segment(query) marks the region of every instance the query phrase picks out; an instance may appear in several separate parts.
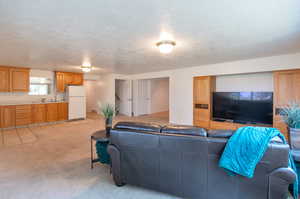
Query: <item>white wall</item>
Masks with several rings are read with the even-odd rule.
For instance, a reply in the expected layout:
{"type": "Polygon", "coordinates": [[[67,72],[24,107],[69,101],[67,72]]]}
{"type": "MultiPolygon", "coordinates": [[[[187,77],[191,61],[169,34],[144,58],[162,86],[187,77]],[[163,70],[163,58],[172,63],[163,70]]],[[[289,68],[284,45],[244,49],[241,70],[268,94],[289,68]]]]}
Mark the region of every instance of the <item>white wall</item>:
{"type": "MultiPolygon", "coordinates": [[[[140,74],[135,75],[125,76],[122,78],[137,79],[147,79],[165,77],[170,77],[170,94],[169,100],[170,106],[170,122],[180,124],[193,124],[193,76],[218,75],[241,74],[249,73],[266,72],[270,71],[300,68],[300,53],[296,53],[294,54],[283,55],[277,56],[260,58],[254,59],[223,63],[194,67],[164,71],[140,74]]],[[[105,96],[105,100],[109,100],[113,103],[114,99],[114,90],[109,90],[114,88],[114,79],[116,75],[111,74],[109,75],[105,75],[105,81],[103,81],[103,87],[106,87],[105,92],[101,93],[105,96]]]]}
{"type": "Polygon", "coordinates": [[[98,89],[97,81],[95,80],[85,80],[84,82],[86,94],[86,101],[87,107],[86,105],[87,112],[96,112],[98,111],[97,102],[97,87],[98,89]]]}
{"type": "Polygon", "coordinates": [[[264,72],[262,73],[241,74],[235,75],[227,75],[217,76],[216,79],[216,91],[219,92],[249,92],[253,91],[260,92],[258,91],[265,92],[272,92],[273,90],[273,76],[272,72],[264,72]]]}
{"type": "Polygon", "coordinates": [[[150,80],[151,84],[151,98],[150,113],[155,113],[168,111],[169,109],[169,79],[167,78],[158,78],[156,79],[152,79],[150,80]]]}

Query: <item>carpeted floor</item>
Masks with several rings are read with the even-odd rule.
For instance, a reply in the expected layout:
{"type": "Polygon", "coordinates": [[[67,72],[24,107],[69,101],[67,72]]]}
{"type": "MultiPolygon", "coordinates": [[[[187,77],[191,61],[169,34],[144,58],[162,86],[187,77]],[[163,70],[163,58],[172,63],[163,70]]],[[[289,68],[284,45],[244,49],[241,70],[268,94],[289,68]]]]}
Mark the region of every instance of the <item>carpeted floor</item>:
{"type": "MultiPolygon", "coordinates": [[[[102,199],[153,199],[157,198],[172,199],[176,197],[127,185],[123,187],[116,187],[114,184],[110,175],[108,166],[97,164],[93,170],[90,169],[90,135],[96,130],[103,129],[103,120],[98,116],[94,114],[84,121],[68,122],[44,126],[30,127],[29,130],[36,138],[30,142],[22,142],[15,145],[0,145],[0,155],[1,159],[0,166],[0,199],[102,199]]],[[[119,117],[116,120],[140,120],[153,122],[157,120],[162,123],[167,123],[167,118],[157,118],[149,116],[135,118],[119,117]]]]}
{"type": "MultiPolygon", "coordinates": [[[[103,129],[103,119],[95,114],[89,114],[89,119],[83,121],[67,122],[52,125],[31,127],[23,129],[12,130],[13,133],[9,136],[4,136],[2,130],[2,144],[0,144],[0,199],[157,199],[176,199],[177,197],[140,188],[127,185],[122,187],[115,187],[107,165],[96,164],[93,170],[90,169],[90,135],[97,130],[103,129]]],[[[115,122],[122,120],[129,120],[154,122],[164,124],[168,123],[168,114],[162,114],[129,118],[130,117],[120,116],[116,118],[115,122]]]]}

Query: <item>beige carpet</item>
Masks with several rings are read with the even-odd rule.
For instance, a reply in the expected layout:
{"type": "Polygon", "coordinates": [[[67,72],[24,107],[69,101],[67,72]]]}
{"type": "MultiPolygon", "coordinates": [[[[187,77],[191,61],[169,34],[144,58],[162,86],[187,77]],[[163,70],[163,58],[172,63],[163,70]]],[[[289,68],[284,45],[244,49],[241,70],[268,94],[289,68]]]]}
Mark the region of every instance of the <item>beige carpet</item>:
{"type": "MultiPolygon", "coordinates": [[[[127,185],[122,187],[116,187],[110,175],[108,166],[100,164],[96,164],[93,170],[90,169],[90,135],[97,130],[103,129],[103,120],[95,114],[89,114],[89,119],[83,121],[69,122],[44,126],[39,126],[7,131],[1,133],[2,141],[7,144],[0,144],[0,199],[176,199],[177,197],[140,188],[127,185]],[[6,134],[12,132],[10,135],[6,134]]],[[[129,121],[146,121],[164,124],[168,123],[168,118],[167,114],[159,114],[161,117],[154,115],[129,118],[124,116],[117,117],[115,121],[125,120],[129,121]]]]}
{"type": "MultiPolygon", "coordinates": [[[[102,199],[160,199],[162,198],[167,199],[176,198],[176,197],[127,185],[123,187],[116,187],[114,184],[110,175],[108,166],[100,164],[96,164],[93,170],[90,169],[90,135],[95,131],[103,128],[103,121],[99,116],[92,114],[86,121],[67,122],[58,124],[25,128],[18,132],[29,131],[34,135],[34,139],[23,142],[22,140],[14,144],[13,142],[8,145],[0,145],[0,155],[1,159],[0,166],[0,199],[102,199]]],[[[117,117],[117,120],[137,120],[167,123],[167,118],[163,119],[150,116],[144,116],[140,118],[117,117]]],[[[16,135],[16,131],[12,130],[12,136],[16,135]]]]}

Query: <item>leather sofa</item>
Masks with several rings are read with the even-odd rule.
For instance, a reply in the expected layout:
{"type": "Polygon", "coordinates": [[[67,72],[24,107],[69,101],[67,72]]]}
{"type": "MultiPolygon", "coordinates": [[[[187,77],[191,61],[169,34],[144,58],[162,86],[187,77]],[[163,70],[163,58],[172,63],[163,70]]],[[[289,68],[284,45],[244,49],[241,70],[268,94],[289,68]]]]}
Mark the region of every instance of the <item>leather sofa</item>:
{"type": "Polygon", "coordinates": [[[277,140],[271,142],[264,156],[256,168],[254,177],[250,179],[240,176],[230,176],[221,168],[218,165],[219,160],[228,139],[234,132],[226,130],[218,130],[206,131],[205,129],[188,126],[167,126],[163,127],[155,124],[124,122],[118,122],[111,131],[110,143],[108,149],[112,162],[112,172],[114,181],[117,186],[129,184],[175,195],[180,197],[194,199],[242,199],[286,199],[288,194],[288,185],[294,182],[296,175],[288,166],[288,160],[289,146],[281,143],[277,140]]]}

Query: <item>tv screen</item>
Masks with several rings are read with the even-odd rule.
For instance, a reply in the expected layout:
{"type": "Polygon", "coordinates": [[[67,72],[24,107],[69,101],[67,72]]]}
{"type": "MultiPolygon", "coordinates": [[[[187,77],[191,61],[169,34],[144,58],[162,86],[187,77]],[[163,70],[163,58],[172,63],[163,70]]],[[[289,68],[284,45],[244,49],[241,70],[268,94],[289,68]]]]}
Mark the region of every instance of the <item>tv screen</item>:
{"type": "Polygon", "coordinates": [[[213,120],[231,120],[238,123],[252,123],[273,124],[273,92],[213,92],[213,120]]]}

